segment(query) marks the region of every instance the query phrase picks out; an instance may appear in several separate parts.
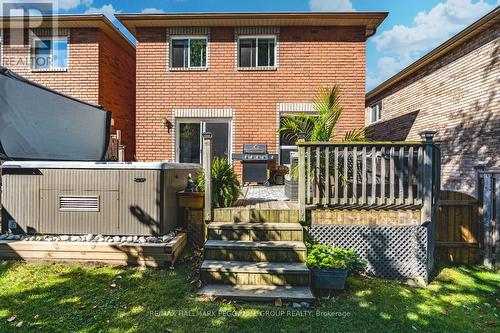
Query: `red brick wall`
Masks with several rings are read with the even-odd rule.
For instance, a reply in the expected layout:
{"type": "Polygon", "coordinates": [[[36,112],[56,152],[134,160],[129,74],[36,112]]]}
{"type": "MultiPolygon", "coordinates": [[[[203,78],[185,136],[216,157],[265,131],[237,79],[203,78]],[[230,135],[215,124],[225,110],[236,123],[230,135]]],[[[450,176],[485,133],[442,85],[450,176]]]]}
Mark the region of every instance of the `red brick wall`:
{"type": "Polygon", "coordinates": [[[101,31],[99,38],[100,38],[99,49],[99,102],[107,111],[111,111],[114,124],[112,130],[113,134],[119,128],[122,132],[122,144],[126,145],[125,156],[126,160],[133,160],[135,153],[135,53],[126,50],[119,44],[101,31]]]}
{"type": "Polygon", "coordinates": [[[162,117],[172,120],[172,110],[176,108],[235,108],[233,123],[235,152],[241,152],[243,143],[267,143],[271,152],[276,152],[277,103],[294,102],[310,102],[321,87],[329,87],[338,83],[342,89],[341,100],[345,110],[341,118],[337,130],[341,136],[347,129],[364,127],[365,56],[364,28],[318,27],[281,27],[279,39],[279,68],[275,71],[238,71],[235,67],[236,50],[234,28],[219,27],[210,29],[210,67],[208,71],[168,71],[167,66],[166,28],[142,28],[138,30],[137,61],[136,131],[137,139],[137,155],[140,160],[173,160],[173,137],[162,124],[162,117]]]}
{"type": "Polygon", "coordinates": [[[13,45],[10,42],[9,29],[4,29],[4,43],[2,60],[4,66],[31,80],[63,93],[90,103],[99,104],[98,83],[99,70],[98,68],[99,58],[98,43],[99,29],[72,29],[70,35],[70,39],[68,48],[69,52],[69,67],[67,71],[49,72],[32,72],[30,64],[30,49],[28,35],[28,31],[25,32],[25,45],[13,45]]]}

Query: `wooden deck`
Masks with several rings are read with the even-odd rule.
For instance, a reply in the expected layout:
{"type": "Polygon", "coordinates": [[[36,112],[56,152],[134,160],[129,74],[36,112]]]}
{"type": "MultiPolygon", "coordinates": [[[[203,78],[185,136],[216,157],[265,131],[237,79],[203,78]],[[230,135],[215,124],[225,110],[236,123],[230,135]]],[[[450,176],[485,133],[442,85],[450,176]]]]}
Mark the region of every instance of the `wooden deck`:
{"type": "Polygon", "coordinates": [[[18,260],[32,262],[92,262],[101,263],[118,266],[124,266],[128,265],[132,266],[151,267],[155,268],[173,265],[185,246],[187,239],[186,233],[180,233],[168,243],[110,243],[88,242],[55,242],[33,241],[0,241],[0,260],[18,260]]]}
{"type": "Polygon", "coordinates": [[[298,210],[299,206],[297,202],[285,201],[259,201],[244,199],[239,199],[234,206],[239,208],[252,209],[275,210],[298,210]]]}

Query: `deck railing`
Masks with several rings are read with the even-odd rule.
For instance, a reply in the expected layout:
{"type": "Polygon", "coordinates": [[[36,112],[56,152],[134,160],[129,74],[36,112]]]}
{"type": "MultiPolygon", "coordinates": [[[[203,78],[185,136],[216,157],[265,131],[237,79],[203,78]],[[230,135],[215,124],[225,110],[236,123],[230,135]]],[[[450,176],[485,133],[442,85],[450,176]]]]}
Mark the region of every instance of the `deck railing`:
{"type": "Polygon", "coordinates": [[[421,133],[423,141],[413,142],[305,142],[302,136],[298,142],[299,159],[298,168],[299,190],[298,196],[299,200],[301,219],[305,221],[306,206],[351,206],[372,207],[395,206],[421,206],[428,214],[430,220],[432,201],[437,199],[437,195],[433,195],[439,187],[440,153],[433,141],[434,131],[426,131],[421,133]]]}

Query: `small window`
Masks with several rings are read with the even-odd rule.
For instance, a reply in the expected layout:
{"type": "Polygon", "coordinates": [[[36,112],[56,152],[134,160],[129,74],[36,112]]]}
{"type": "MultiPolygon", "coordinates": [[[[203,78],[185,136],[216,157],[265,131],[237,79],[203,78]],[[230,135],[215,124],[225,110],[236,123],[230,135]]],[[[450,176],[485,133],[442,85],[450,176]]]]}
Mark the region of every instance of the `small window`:
{"type": "Polygon", "coordinates": [[[171,68],[207,68],[207,37],[176,37],[171,39],[171,68]]]}
{"type": "Polygon", "coordinates": [[[61,38],[39,39],[34,39],[32,49],[32,68],[35,70],[66,70],[68,67],[68,40],[65,36],[61,38]]]}
{"type": "Polygon", "coordinates": [[[275,57],[276,51],[276,37],[243,37],[239,39],[239,46],[238,55],[239,59],[238,66],[242,68],[275,67],[276,65],[275,57]]]}
{"type": "Polygon", "coordinates": [[[381,119],[382,109],[382,101],[380,101],[375,104],[371,106],[371,123],[375,122],[381,119]]]}

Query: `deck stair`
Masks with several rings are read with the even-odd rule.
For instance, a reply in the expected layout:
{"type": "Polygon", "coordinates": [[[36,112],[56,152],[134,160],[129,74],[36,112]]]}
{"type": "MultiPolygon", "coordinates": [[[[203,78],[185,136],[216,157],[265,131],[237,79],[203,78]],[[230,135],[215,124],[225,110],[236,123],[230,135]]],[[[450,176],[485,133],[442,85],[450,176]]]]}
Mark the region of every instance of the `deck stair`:
{"type": "Polygon", "coordinates": [[[273,301],[279,298],[285,301],[313,301],[314,297],[310,289],[310,273],[305,264],[306,258],[306,249],[303,239],[303,229],[298,220],[298,210],[228,208],[214,210],[214,221],[208,225],[208,238],[204,250],[205,256],[201,268],[201,276],[204,286],[198,294],[233,299],[256,301],[273,301]]]}

